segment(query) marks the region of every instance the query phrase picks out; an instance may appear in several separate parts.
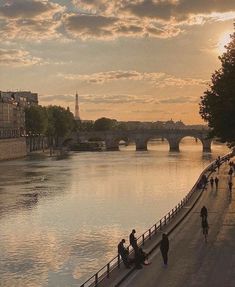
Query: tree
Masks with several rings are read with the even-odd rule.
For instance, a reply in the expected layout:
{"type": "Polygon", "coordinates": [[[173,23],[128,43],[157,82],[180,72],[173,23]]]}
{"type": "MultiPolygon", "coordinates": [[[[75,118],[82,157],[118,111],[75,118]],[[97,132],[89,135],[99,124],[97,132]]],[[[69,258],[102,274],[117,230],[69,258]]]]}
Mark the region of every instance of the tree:
{"type": "Polygon", "coordinates": [[[25,109],[25,122],[26,130],[27,134],[32,135],[38,135],[43,134],[46,132],[48,125],[48,119],[47,115],[46,108],[43,107],[39,105],[40,106],[32,106],[25,109]]]}
{"type": "Polygon", "coordinates": [[[57,146],[59,142],[59,138],[61,138],[65,136],[69,133],[74,130],[75,126],[74,116],[73,115],[68,108],[67,111],[65,108],[58,106],[49,106],[47,109],[48,119],[49,123],[48,124],[47,134],[50,138],[50,140],[55,142],[57,146]]]}
{"type": "Polygon", "coordinates": [[[113,119],[110,119],[108,118],[103,117],[98,119],[94,122],[94,130],[99,131],[103,131],[110,130],[114,129],[117,125],[117,120],[113,119]]]}
{"type": "Polygon", "coordinates": [[[92,131],[93,129],[94,124],[93,121],[86,121],[76,120],[76,126],[78,131],[92,131]]]}
{"type": "Polygon", "coordinates": [[[203,119],[208,122],[209,127],[212,129],[211,136],[215,136],[220,138],[222,142],[227,142],[231,147],[235,145],[235,31],[231,37],[231,41],[226,47],[226,51],[219,59],[221,62],[221,68],[217,70],[212,74],[210,87],[204,94],[201,98],[200,107],[200,114],[203,119]]]}

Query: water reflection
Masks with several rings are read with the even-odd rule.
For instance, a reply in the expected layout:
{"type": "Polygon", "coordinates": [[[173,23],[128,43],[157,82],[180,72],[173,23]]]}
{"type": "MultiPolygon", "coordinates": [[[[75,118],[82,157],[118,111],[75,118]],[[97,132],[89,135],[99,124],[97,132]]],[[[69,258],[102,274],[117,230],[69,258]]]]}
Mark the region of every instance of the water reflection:
{"type": "Polygon", "coordinates": [[[17,286],[77,286],[97,270],[115,255],[117,243],[123,238],[127,238],[131,229],[135,227],[139,235],[167,212],[189,191],[203,168],[214,157],[225,152],[224,148],[216,147],[213,154],[202,154],[200,146],[196,145],[196,152],[194,142],[181,142],[181,153],[169,153],[166,143],[156,142],[151,143],[152,149],[146,152],[135,152],[131,146],[123,147],[121,152],[88,153],[79,153],[62,160],[52,160],[48,158],[38,156],[21,160],[2,163],[0,167],[0,257],[0,286],[8,287],[17,286]]]}

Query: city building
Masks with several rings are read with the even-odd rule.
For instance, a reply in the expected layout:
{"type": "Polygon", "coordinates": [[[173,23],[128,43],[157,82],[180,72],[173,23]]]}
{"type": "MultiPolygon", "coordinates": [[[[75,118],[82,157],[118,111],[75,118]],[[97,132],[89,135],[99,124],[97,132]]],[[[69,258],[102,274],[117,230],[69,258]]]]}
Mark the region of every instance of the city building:
{"type": "Polygon", "coordinates": [[[9,91],[5,92],[0,90],[0,128],[3,130],[8,130],[8,131],[12,130],[17,131],[17,134],[24,134],[25,128],[25,108],[31,106],[38,105],[38,94],[27,91],[15,91],[17,92],[9,91]]]}
{"type": "Polygon", "coordinates": [[[37,93],[33,93],[29,91],[0,91],[0,101],[2,102],[13,103],[11,102],[16,103],[20,106],[27,107],[31,106],[38,105],[38,95],[37,93]]]}

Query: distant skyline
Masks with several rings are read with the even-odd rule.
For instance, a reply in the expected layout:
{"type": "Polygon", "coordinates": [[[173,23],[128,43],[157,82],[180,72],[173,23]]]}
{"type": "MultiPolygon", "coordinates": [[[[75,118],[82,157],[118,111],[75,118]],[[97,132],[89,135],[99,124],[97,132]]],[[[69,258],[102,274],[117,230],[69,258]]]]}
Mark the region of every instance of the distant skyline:
{"type": "Polygon", "coordinates": [[[220,65],[218,58],[224,51],[223,47],[229,40],[229,36],[233,31],[233,24],[235,17],[235,6],[232,0],[120,0],[113,1],[98,0],[0,0],[0,90],[30,90],[39,94],[39,103],[43,105],[55,104],[70,108],[74,112],[76,90],[79,96],[80,114],[82,119],[96,119],[103,116],[125,121],[129,120],[152,121],[173,119],[174,121],[181,120],[187,124],[199,124],[203,123],[198,113],[200,97],[206,89],[212,74],[220,65]]]}

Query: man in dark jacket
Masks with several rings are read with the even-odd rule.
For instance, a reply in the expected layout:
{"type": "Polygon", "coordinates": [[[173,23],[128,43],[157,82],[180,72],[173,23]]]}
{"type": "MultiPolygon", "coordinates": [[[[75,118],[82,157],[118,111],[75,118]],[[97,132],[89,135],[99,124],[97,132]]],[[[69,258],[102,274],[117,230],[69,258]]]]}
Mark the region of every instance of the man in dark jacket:
{"type": "Polygon", "coordinates": [[[135,234],[136,232],[134,228],[129,236],[129,240],[130,244],[134,250],[136,254],[137,251],[138,253],[137,237],[136,239],[135,234]]]}
{"type": "Polygon", "coordinates": [[[208,212],[206,207],[204,205],[201,209],[200,215],[202,218],[205,217],[207,219],[208,212]]]}
{"type": "Polygon", "coordinates": [[[163,234],[162,235],[162,239],[160,243],[160,248],[163,259],[164,265],[166,267],[168,263],[168,259],[169,243],[168,237],[165,233],[163,234]]]}
{"type": "Polygon", "coordinates": [[[120,243],[118,245],[118,253],[121,257],[125,266],[127,267],[125,268],[130,268],[130,266],[128,258],[128,250],[124,247],[125,239],[122,239],[120,243]]]}

